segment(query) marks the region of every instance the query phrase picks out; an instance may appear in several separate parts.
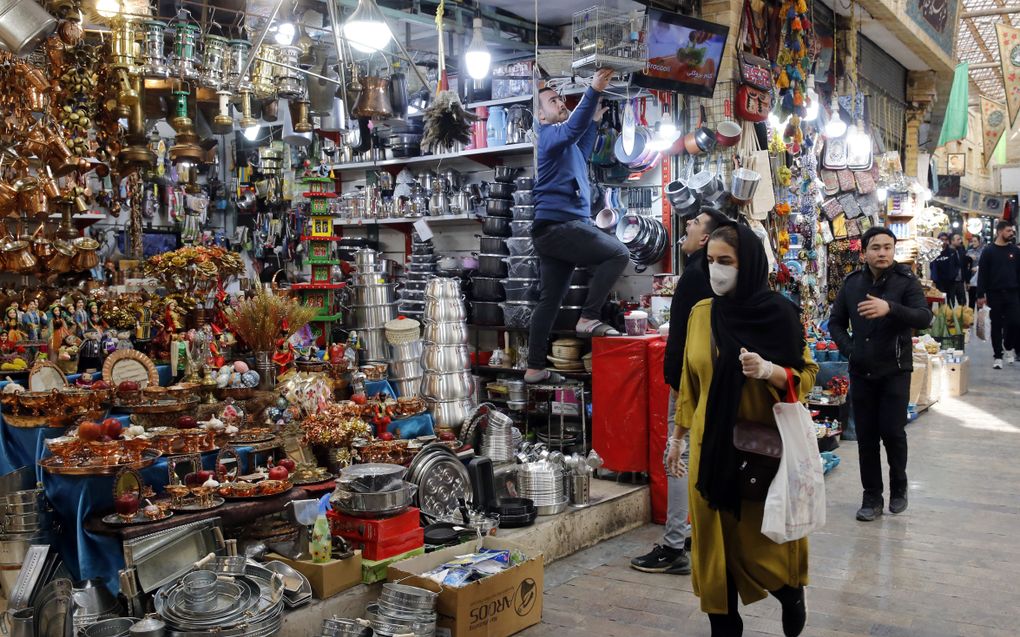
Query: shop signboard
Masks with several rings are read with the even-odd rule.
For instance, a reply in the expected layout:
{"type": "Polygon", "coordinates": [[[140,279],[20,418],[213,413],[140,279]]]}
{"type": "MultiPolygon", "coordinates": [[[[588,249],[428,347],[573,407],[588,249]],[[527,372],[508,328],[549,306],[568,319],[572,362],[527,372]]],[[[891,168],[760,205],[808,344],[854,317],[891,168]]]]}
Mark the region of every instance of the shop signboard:
{"type": "Polygon", "coordinates": [[[907,0],[906,5],[906,12],[913,22],[921,28],[947,56],[952,56],[954,47],[959,7],[959,0],[907,0]]]}

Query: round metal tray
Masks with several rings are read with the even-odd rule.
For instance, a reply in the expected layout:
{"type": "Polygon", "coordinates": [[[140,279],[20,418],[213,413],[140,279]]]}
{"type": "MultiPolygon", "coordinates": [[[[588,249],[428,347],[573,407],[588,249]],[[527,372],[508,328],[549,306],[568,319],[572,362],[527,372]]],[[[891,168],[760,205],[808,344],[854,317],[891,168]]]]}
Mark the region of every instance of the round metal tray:
{"type": "Polygon", "coordinates": [[[132,519],[126,521],[117,513],[108,514],[102,518],[102,522],[108,525],[119,527],[156,522],[172,517],[173,512],[169,511],[157,518],[150,518],[144,515],[143,510],[139,510],[132,519]]]}
{"type": "Polygon", "coordinates": [[[200,506],[195,502],[182,504],[181,506],[171,507],[171,511],[184,512],[198,512],[210,510],[222,506],[225,502],[224,498],[214,495],[212,498],[212,504],[208,506],[200,506]]]}
{"type": "Polygon", "coordinates": [[[334,475],[327,472],[326,474],[312,478],[302,479],[291,478],[291,482],[296,486],[313,485],[322,483],[334,479],[334,475]]]}
{"type": "Polygon", "coordinates": [[[38,461],[38,465],[47,473],[58,475],[87,476],[108,475],[114,475],[123,468],[142,469],[151,466],[162,454],[159,450],[151,448],[144,451],[142,460],[137,462],[115,464],[111,465],[64,465],[58,457],[49,457],[38,461]]]}

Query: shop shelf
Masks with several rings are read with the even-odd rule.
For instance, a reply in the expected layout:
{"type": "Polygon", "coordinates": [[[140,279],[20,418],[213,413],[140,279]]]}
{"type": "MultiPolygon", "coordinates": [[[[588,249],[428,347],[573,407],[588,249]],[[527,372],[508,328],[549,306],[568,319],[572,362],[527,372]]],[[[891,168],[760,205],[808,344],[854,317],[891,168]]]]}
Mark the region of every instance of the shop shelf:
{"type": "MultiPolygon", "coordinates": [[[[524,377],[524,370],[520,370],[508,368],[487,366],[472,366],[472,372],[479,375],[503,375],[524,377]]],[[[557,370],[548,368],[568,379],[587,381],[592,377],[591,373],[585,372],[569,372],[557,370]]]]}
{"type": "Polygon", "coordinates": [[[383,225],[412,224],[420,219],[424,219],[431,225],[437,223],[451,223],[458,222],[477,221],[478,217],[473,214],[463,214],[459,215],[430,216],[415,218],[360,219],[350,220],[334,219],[334,226],[353,227],[364,226],[383,225]]]}
{"type": "Polygon", "coordinates": [[[531,142],[501,146],[499,147],[474,149],[455,153],[441,154],[407,158],[399,158],[375,161],[358,162],[345,164],[334,164],[332,168],[341,172],[348,171],[364,170],[389,166],[402,165],[428,164],[467,158],[477,158],[481,159],[489,157],[508,156],[528,154],[534,151],[534,146],[531,142]]]}

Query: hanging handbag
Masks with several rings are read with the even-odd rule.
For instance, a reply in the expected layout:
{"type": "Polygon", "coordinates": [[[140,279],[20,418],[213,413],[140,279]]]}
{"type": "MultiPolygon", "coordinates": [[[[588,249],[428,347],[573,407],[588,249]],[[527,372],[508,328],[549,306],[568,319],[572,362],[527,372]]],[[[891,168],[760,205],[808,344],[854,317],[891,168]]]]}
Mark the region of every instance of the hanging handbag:
{"type": "Polygon", "coordinates": [[[737,45],[737,61],[740,78],[740,83],[736,92],[736,114],[738,118],[751,122],[762,122],[767,119],[772,107],[773,76],[771,63],[767,60],[744,50],[745,42],[749,35],[751,40],[750,47],[754,50],[758,50],[760,45],[753,31],[755,23],[752,9],[749,1],[745,0],[741,20],[740,35],[737,45]]]}
{"type": "MultiPolygon", "coordinates": [[[[748,421],[738,421],[734,424],[733,435],[733,444],[737,452],[738,460],[738,475],[741,498],[745,500],[764,502],[767,496],[769,487],[778,470],[783,451],[782,439],[777,426],[748,421]]],[[[787,380],[787,393],[785,402],[798,402],[793,383],[792,371],[786,368],[787,380]]]]}

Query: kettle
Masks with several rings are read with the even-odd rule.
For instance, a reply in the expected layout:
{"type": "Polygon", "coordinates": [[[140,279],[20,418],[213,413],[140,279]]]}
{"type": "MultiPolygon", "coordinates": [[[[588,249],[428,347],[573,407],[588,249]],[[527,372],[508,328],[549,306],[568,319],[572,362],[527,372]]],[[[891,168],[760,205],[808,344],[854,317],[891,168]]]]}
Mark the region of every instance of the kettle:
{"type": "Polygon", "coordinates": [[[506,145],[507,119],[506,109],[501,106],[493,106],[489,108],[488,119],[486,123],[487,143],[488,148],[489,147],[506,145]]]}

